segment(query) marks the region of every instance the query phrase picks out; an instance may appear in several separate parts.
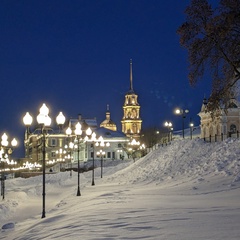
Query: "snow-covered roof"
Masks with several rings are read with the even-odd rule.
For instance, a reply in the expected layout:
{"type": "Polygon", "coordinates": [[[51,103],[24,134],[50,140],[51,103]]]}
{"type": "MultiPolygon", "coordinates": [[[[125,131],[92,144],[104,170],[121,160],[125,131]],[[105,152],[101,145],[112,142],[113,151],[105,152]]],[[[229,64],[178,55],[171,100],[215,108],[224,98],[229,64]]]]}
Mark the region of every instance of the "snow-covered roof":
{"type": "Polygon", "coordinates": [[[125,138],[127,139],[126,135],[123,132],[119,131],[113,131],[109,129],[103,128],[105,127],[99,127],[101,128],[96,128],[98,129],[94,130],[97,135],[98,136],[102,136],[104,138],[125,138]]]}

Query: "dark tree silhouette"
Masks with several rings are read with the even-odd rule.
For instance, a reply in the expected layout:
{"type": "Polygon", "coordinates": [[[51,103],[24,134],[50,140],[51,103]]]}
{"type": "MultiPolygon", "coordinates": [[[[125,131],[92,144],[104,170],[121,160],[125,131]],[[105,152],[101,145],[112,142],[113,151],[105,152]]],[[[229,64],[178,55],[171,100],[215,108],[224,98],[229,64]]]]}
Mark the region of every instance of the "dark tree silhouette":
{"type": "Polygon", "coordinates": [[[212,88],[211,95],[208,102],[208,111],[212,112],[219,108],[222,104],[226,104],[229,99],[235,91],[236,83],[240,77],[240,0],[221,0],[217,8],[213,9],[207,0],[192,0],[190,5],[186,9],[186,20],[179,28],[177,32],[180,36],[180,44],[188,50],[189,66],[189,79],[190,85],[195,86],[206,72],[211,73],[212,81],[212,88]]]}

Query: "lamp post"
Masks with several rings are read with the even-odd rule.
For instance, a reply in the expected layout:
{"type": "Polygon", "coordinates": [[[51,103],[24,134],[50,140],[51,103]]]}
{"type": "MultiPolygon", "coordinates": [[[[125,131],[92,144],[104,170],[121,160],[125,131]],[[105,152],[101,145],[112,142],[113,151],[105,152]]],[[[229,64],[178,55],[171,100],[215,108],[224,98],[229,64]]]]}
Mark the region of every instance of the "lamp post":
{"type": "Polygon", "coordinates": [[[65,170],[65,166],[61,164],[65,164],[66,156],[66,149],[60,148],[56,151],[56,162],[60,163],[59,164],[59,170],[60,172],[64,170],[65,170]]]}
{"type": "Polygon", "coordinates": [[[172,139],[171,130],[172,132],[172,123],[171,122],[167,122],[167,120],[164,124],[164,126],[168,128],[168,141],[169,143],[172,139]]]}
{"type": "MultiPolygon", "coordinates": [[[[45,199],[46,191],[45,186],[46,162],[46,139],[47,129],[51,124],[51,119],[48,114],[49,114],[49,110],[45,103],[43,103],[43,104],[39,110],[39,114],[36,118],[37,122],[41,129],[41,131],[40,135],[42,139],[42,169],[43,177],[42,181],[43,185],[42,192],[42,218],[46,218],[45,207],[45,199]]],[[[29,130],[33,120],[32,116],[31,116],[28,111],[24,117],[23,116],[23,121],[27,129],[28,134],[30,134],[30,130],[29,130]]],[[[65,121],[65,117],[63,116],[62,112],[60,112],[56,119],[58,125],[61,126],[63,125],[65,121]]]]}
{"type": "Polygon", "coordinates": [[[17,141],[14,137],[13,140],[11,142],[11,146],[9,146],[8,137],[9,136],[5,133],[4,133],[1,138],[1,145],[0,156],[2,164],[2,168],[1,173],[2,171],[1,178],[1,190],[2,200],[6,199],[5,198],[5,162],[8,157],[8,156],[12,154],[13,148],[17,146],[17,141]]]}
{"type": "MultiPolygon", "coordinates": [[[[77,196],[81,196],[80,189],[80,155],[79,157],[80,153],[80,138],[82,134],[81,126],[82,125],[78,122],[75,127],[75,131],[74,132],[76,136],[77,144],[78,149],[77,147],[78,164],[78,172],[77,189],[77,196]]],[[[71,128],[69,126],[66,131],[66,134],[69,136],[71,136],[72,132],[71,128]]]]}
{"type": "Polygon", "coordinates": [[[72,131],[70,127],[69,126],[66,130],[66,134],[68,138],[67,139],[67,144],[65,145],[65,149],[67,149],[67,158],[70,162],[70,177],[72,177],[72,162],[73,158],[74,144],[71,138],[72,131]],[[69,139],[70,137],[71,141],[69,143],[69,139]]]}
{"type": "Polygon", "coordinates": [[[141,152],[141,156],[144,156],[146,154],[144,152],[146,147],[145,146],[144,142],[143,144],[141,144],[140,148],[141,152]]]}
{"type": "Polygon", "coordinates": [[[95,162],[94,155],[95,152],[94,145],[96,141],[96,134],[97,133],[93,132],[92,131],[89,127],[86,132],[89,137],[91,134],[91,138],[90,141],[92,142],[93,150],[93,157],[92,155],[93,162],[92,177],[92,186],[93,186],[95,185],[94,174],[95,163],[94,160],[95,162]]]}
{"type": "Polygon", "coordinates": [[[192,140],[193,131],[193,129],[194,125],[193,122],[190,122],[190,136],[192,140]]]}
{"type": "MultiPolygon", "coordinates": [[[[89,127],[86,131],[86,135],[85,139],[82,139],[82,137],[83,133],[81,124],[78,122],[75,126],[74,135],[77,142],[77,152],[78,170],[77,187],[77,195],[75,196],[81,196],[80,187],[80,145],[83,141],[87,141],[89,136],[92,134],[91,130],[89,127]]],[[[70,127],[68,127],[66,131],[66,134],[70,137],[72,135],[72,131],[70,127]]],[[[74,145],[71,141],[70,143],[69,146],[72,150],[73,149],[74,145]]]]}
{"type": "Polygon", "coordinates": [[[132,157],[135,163],[135,153],[137,149],[136,149],[140,144],[140,142],[135,140],[136,139],[131,139],[133,140],[128,143],[133,147],[129,148],[129,150],[132,154],[132,157]]]}
{"type": "Polygon", "coordinates": [[[177,115],[181,115],[182,117],[182,135],[184,139],[184,120],[186,117],[186,116],[189,112],[189,110],[185,109],[186,110],[182,109],[176,109],[175,112],[177,115]]]}
{"type": "Polygon", "coordinates": [[[78,181],[77,192],[77,196],[81,196],[80,189],[80,138],[82,134],[81,126],[82,125],[78,122],[75,127],[75,131],[74,131],[76,136],[78,149],[77,148],[78,164],[78,181]]]}
{"type": "Polygon", "coordinates": [[[101,179],[103,175],[103,158],[105,155],[105,150],[104,152],[101,148],[97,153],[97,156],[100,156],[101,160],[101,179]]]}
{"type": "MultiPolygon", "coordinates": [[[[101,179],[103,175],[103,158],[105,155],[105,150],[104,152],[101,148],[100,151],[97,152],[97,156],[100,156],[101,158],[101,179]]],[[[100,136],[98,140],[100,141],[100,144],[96,143],[96,146],[100,146],[102,148],[111,146],[110,145],[110,143],[109,142],[105,143],[102,136],[100,136]]]]}
{"type": "MultiPolygon", "coordinates": [[[[72,142],[65,144],[65,146],[64,147],[66,152],[65,159],[67,161],[68,165],[68,169],[70,169],[70,177],[72,177],[72,162],[73,158],[72,157],[72,152],[74,147],[74,143],[72,142]]],[[[68,135],[67,132],[66,134],[68,135]]]]}

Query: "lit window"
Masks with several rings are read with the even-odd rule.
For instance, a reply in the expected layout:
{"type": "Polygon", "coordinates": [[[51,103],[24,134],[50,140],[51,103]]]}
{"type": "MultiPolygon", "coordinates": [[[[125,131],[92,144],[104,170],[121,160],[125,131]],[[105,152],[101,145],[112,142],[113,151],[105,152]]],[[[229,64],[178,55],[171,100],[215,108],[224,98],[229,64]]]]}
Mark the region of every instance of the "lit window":
{"type": "Polygon", "coordinates": [[[57,142],[55,138],[52,138],[51,141],[51,146],[56,146],[56,142],[57,142]]]}

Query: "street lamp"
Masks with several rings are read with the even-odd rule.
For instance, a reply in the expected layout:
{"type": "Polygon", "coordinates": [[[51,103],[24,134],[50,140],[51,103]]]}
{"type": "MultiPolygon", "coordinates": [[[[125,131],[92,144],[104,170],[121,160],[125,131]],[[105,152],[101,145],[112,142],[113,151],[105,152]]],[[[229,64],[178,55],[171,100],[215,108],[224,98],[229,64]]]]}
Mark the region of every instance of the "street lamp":
{"type": "Polygon", "coordinates": [[[101,160],[101,179],[102,177],[103,173],[102,175],[103,171],[103,158],[105,155],[105,150],[104,152],[101,148],[97,153],[97,156],[100,156],[101,160]]]}
{"type": "MultiPolygon", "coordinates": [[[[75,196],[81,196],[80,187],[80,144],[83,142],[88,140],[88,138],[91,134],[92,133],[90,128],[89,127],[86,131],[86,136],[83,140],[82,137],[83,133],[81,125],[79,121],[75,126],[74,135],[76,137],[75,139],[77,142],[77,152],[78,166],[77,191],[77,195],[75,196]]],[[[69,126],[66,130],[66,133],[69,137],[72,136],[72,131],[70,127],[69,126]]],[[[75,148],[74,147],[74,143],[70,142],[69,147],[71,149],[75,148]]]]}
{"type": "MultiPolygon", "coordinates": [[[[51,119],[48,114],[49,114],[49,110],[45,103],[43,103],[43,104],[39,110],[39,113],[36,118],[37,122],[41,129],[41,135],[40,133],[42,140],[42,164],[43,180],[42,199],[42,218],[45,218],[45,194],[46,196],[45,187],[45,177],[46,171],[45,167],[46,161],[46,139],[47,129],[51,124],[51,119]]],[[[28,111],[25,116],[23,118],[23,122],[24,124],[27,128],[27,133],[30,134],[30,130],[29,129],[32,123],[33,119],[31,115],[30,115],[28,111]]],[[[57,125],[61,126],[65,123],[65,118],[61,112],[60,112],[56,119],[57,125]]]]}
{"type": "Polygon", "coordinates": [[[143,144],[141,144],[140,148],[141,152],[141,156],[144,156],[146,154],[144,152],[146,147],[145,146],[144,142],[143,144]]]}
{"type": "Polygon", "coordinates": [[[193,130],[194,124],[191,122],[190,123],[190,136],[192,140],[193,130]]]}
{"type": "Polygon", "coordinates": [[[136,139],[131,139],[133,140],[128,143],[133,147],[129,148],[129,150],[132,154],[132,157],[135,163],[135,156],[136,158],[135,153],[137,150],[137,148],[140,144],[140,142],[135,140],[136,139]]]}
{"type": "Polygon", "coordinates": [[[94,172],[95,164],[94,160],[95,162],[94,155],[95,152],[94,145],[97,140],[96,137],[96,133],[94,132],[92,132],[91,128],[88,128],[86,131],[86,133],[89,137],[91,134],[91,139],[88,141],[92,142],[93,150],[93,157],[92,155],[93,162],[92,177],[92,186],[96,185],[95,184],[94,177],[94,172]]]}
{"type": "Polygon", "coordinates": [[[1,138],[1,145],[0,156],[2,164],[1,177],[1,190],[2,200],[6,199],[5,198],[5,161],[9,161],[9,157],[12,153],[13,152],[13,148],[17,146],[17,141],[14,137],[13,140],[11,142],[11,146],[9,146],[8,137],[9,136],[5,133],[4,133],[1,138]]]}
{"type": "Polygon", "coordinates": [[[59,165],[60,172],[64,170],[65,170],[65,166],[61,164],[65,164],[67,151],[65,150],[67,149],[59,148],[60,149],[56,150],[56,162],[60,164],[59,165]]]}
{"type": "Polygon", "coordinates": [[[164,124],[164,126],[168,128],[168,141],[169,143],[172,139],[171,131],[173,130],[172,125],[172,123],[171,122],[167,122],[167,120],[164,124]]]}
{"type": "Polygon", "coordinates": [[[80,141],[82,133],[81,126],[82,125],[78,122],[75,127],[75,131],[74,132],[76,136],[78,149],[77,148],[78,164],[78,181],[77,192],[77,196],[81,196],[80,189],[80,141]]]}
{"type": "MultiPolygon", "coordinates": [[[[72,163],[73,157],[72,153],[74,148],[74,143],[72,142],[68,143],[68,139],[67,137],[67,142],[64,147],[66,153],[64,157],[66,162],[67,162],[68,166],[68,168],[70,171],[70,177],[72,177],[72,163]]],[[[69,138],[69,134],[66,133],[66,134],[69,138]]]]}
{"type": "MultiPolygon", "coordinates": [[[[65,147],[68,151],[68,159],[69,159],[71,164],[70,169],[70,177],[72,177],[72,162],[73,158],[72,157],[72,153],[74,148],[74,144],[71,140],[69,144],[67,141],[67,144],[65,147]],[[70,151],[70,155],[69,153],[70,151]]],[[[66,130],[66,135],[68,136],[67,140],[68,142],[68,138],[71,136],[72,132],[71,128],[69,126],[66,130]]]]}
{"type": "Polygon", "coordinates": [[[186,117],[186,116],[189,112],[189,110],[185,109],[186,110],[180,109],[176,109],[175,112],[177,115],[181,115],[182,117],[182,135],[184,139],[184,120],[186,117]]]}
{"type": "MultiPolygon", "coordinates": [[[[97,152],[97,156],[100,156],[101,158],[101,179],[103,175],[103,158],[105,155],[105,150],[104,152],[101,148],[100,151],[97,152]]],[[[110,145],[110,144],[109,142],[105,143],[102,136],[100,136],[98,140],[100,141],[100,145],[99,143],[96,143],[96,146],[100,146],[102,148],[111,146],[110,145]]]]}

